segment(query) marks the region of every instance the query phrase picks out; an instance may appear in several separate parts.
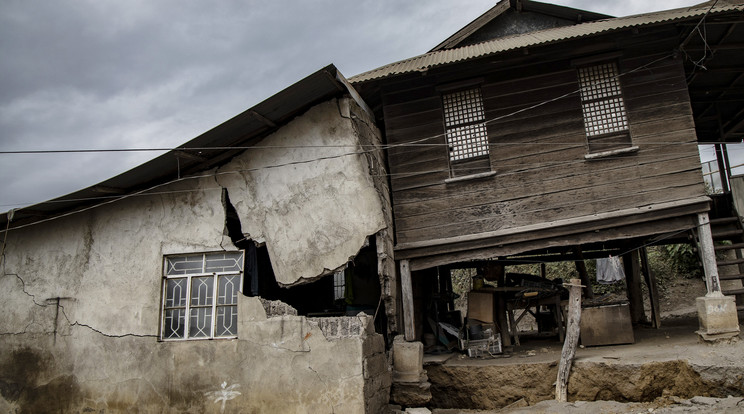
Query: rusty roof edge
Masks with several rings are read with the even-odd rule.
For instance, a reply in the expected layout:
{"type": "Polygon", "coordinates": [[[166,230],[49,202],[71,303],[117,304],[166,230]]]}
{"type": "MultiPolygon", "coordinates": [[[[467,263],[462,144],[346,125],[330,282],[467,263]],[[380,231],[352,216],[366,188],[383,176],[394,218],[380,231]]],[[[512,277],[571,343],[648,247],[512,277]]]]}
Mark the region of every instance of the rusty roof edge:
{"type": "Polygon", "coordinates": [[[554,28],[504,37],[458,48],[433,51],[382,66],[348,78],[352,84],[356,84],[378,80],[398,75],[420,72],[436,67],[530,46],[540,45],[604,33],[615,30],[662,23],[678,20],[700,17],[709,13],[713,14],[740,10],[744,10],[744,2],[734,4],[723,4],[712,7],[708,2],[688,7],[594,21],[571,26],[554,28]],[[544,34],[570,32],[565,35],[545,38],[544,34]],[[513,42],[519,38],[528,39],[532,37],[533,41],[513,42]],[[518,43],[509,46],[498,47],[509,43],[518,43]],[[412,63],[420,61],[418,65],[412,63]]]}

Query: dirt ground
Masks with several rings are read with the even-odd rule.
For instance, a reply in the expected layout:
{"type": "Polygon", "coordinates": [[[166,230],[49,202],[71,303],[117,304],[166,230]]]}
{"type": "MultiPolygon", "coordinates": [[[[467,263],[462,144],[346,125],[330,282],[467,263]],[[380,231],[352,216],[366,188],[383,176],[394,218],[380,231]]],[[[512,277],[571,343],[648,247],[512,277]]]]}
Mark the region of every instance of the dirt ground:
{"type": "Polygon", "coordinates": [[[430,410],[434,414],[566,414],[595,414],[648,413],[661,414],[684,413],[744,413],[744,398],[740,397],[715,398],[709,397],[695,397],[690,399],[668,398],[648,403],[624,403],[613,401],[599,401],[589,402],[583,401],[560,403],[553,401],[543,401],[529,407],[507,407],[501,410],[491,411],[440,409],[430,410]]]}
{"type": "MultiPolygon", "coordinates": [[[[430,406],[445,407],[466,407],[470,404],[482,409],[443,408],[431,409],[434,414],[544,413],[744,413],[744,342],[739,337],[727,342],[712,344],[701,342],[695,332],[697,325],[695,298],[705,294],[703,281],[695,279],[680,279],[666,290],[661,300],[662,316],[662,329],[643,327],[635,329],[636,344],[585,348],[578,348],[569,384],[569,403],[559,403],[553,400],[556,363],[560,358],[561,344],[527,340],[521,347],[515,347],[505,358],[487,359],[471,359],[458,354],[428,358],[425,368],[429,371],[435,401],[430,406]],[[533,376],[529,386],[519,383],[515,377],[533,376]],[[504,376],[511,371],[515,371],[512,377],[504,376]]],[[[744,313],[739,313],[739,319],[744,322],[744,313]]]]}

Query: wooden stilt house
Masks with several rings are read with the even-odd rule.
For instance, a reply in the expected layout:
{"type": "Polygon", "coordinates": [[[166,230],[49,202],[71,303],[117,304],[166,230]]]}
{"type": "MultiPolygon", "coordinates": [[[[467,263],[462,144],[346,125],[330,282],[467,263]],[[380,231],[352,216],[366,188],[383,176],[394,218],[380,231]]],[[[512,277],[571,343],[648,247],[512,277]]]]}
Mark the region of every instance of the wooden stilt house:
{"type": "MultiPolygon", "coordinates": [[[[374,112],[386,138],[395,227],[395,254],[400,263],[406,333],[408,339],[421,337],[427,305],[417,301],[430,278],[456,267],[488,267],[514,263],[514,259],[575,260],[612,255],[624,255],[634,322],[644,319],[640,292],[643,245],[685,239],[689,232],[707,224],[711,200],[705,192],[698,152],[698,142],[741,142],[743,132],[744,5],[740,2],[708,2],[692,7],[620,18],[527,0],[502,0],[493,8],[425,54],[377,68],[350,79],[374,112]]],[[[653,317],[658,325],[658,304],[653,317]]]]}

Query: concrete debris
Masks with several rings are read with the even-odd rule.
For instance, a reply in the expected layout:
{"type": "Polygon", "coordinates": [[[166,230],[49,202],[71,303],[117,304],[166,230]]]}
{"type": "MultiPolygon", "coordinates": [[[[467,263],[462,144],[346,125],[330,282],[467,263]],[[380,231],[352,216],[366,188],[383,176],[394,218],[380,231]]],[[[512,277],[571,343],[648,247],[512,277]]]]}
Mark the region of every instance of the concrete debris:
{"type": "Polygon", "coordinates": [[[523,398],[522,398],[503,408],[506,409],[521,408],[530,406],[529,405],[529,403],[523,398]]]}
{"type": "Polygon", "coordinates": [[[373,317],[362,313],[355,317],[335,317],[309,318],[307,320],[317,324],[327,339],[336,339],[346,337],[352,337],[359,336],[366,332],[369,333],[374,333],[374,328],[372,324],[373,317]]]}
{"type": "Polygon", "coordinates": [[[399,383],[393,382],[391,389],[391,400],[403,406],[419,406],[427,404],[432,400],[432,394],[430,389],[431,385],[429,382],[411,383],[399,383]]]}
{"type": "Polygon", "coordinates": [[[717,398],[698,396],[691,398],[690,401],[692,404],[705,405],[712,405],[721,400],[717,398]]]}
{"type": "Polygon", "coordinates": [[[286,315],[297,316],[298,314],[297,310],[288,304],[281,301],[275,300],[268,300],[261,298],[259,298],[265,310],[267,318],[282,316],[286,315]]]}
{"type": "Polygon", "coordinates": [[[388,407],[388,414],[402,414],[403,412],[403,408],[399,405],[393,404],[389,404],[388,407]]]}
{"type": "Polygon", "coordinates": [[[418,407],[420,408],[407,408],[405,412],[407,414],[431,414],[431,412],[428,408],[422,407],[418,407]]]}

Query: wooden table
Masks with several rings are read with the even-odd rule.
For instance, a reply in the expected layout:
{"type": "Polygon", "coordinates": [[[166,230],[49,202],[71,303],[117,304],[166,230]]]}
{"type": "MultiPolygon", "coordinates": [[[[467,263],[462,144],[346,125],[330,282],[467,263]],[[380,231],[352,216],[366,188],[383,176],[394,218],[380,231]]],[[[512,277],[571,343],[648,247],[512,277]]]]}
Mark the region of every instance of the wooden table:
{"type": "Polygon", "coordinates": [[[565,330],[563,313],[561,309],[562,305],[559,292],[537,288],[516,286],[506,286],[502,287],[486,287],[472,292],[491,292],[494,296],[494,307],[495,321],[502,335],[502,343],[509,346],[513,337],[515,345],[520,345],[519,336],[517,325],[528,313],[535,315],[530,309],[542,306],[552,307],[551,312],[554,317],[560,340],[563,341],[565,336],[565,330]],[[522,295],[518,298],[513,297],[520,293],[528,295],[532,292],[539,296],[531,297],[522,295]],[[553,293],[548,296],[544,296],[545,293],[553,293]],[[521,313],[515,316],[521,309],[521,313]]]}

